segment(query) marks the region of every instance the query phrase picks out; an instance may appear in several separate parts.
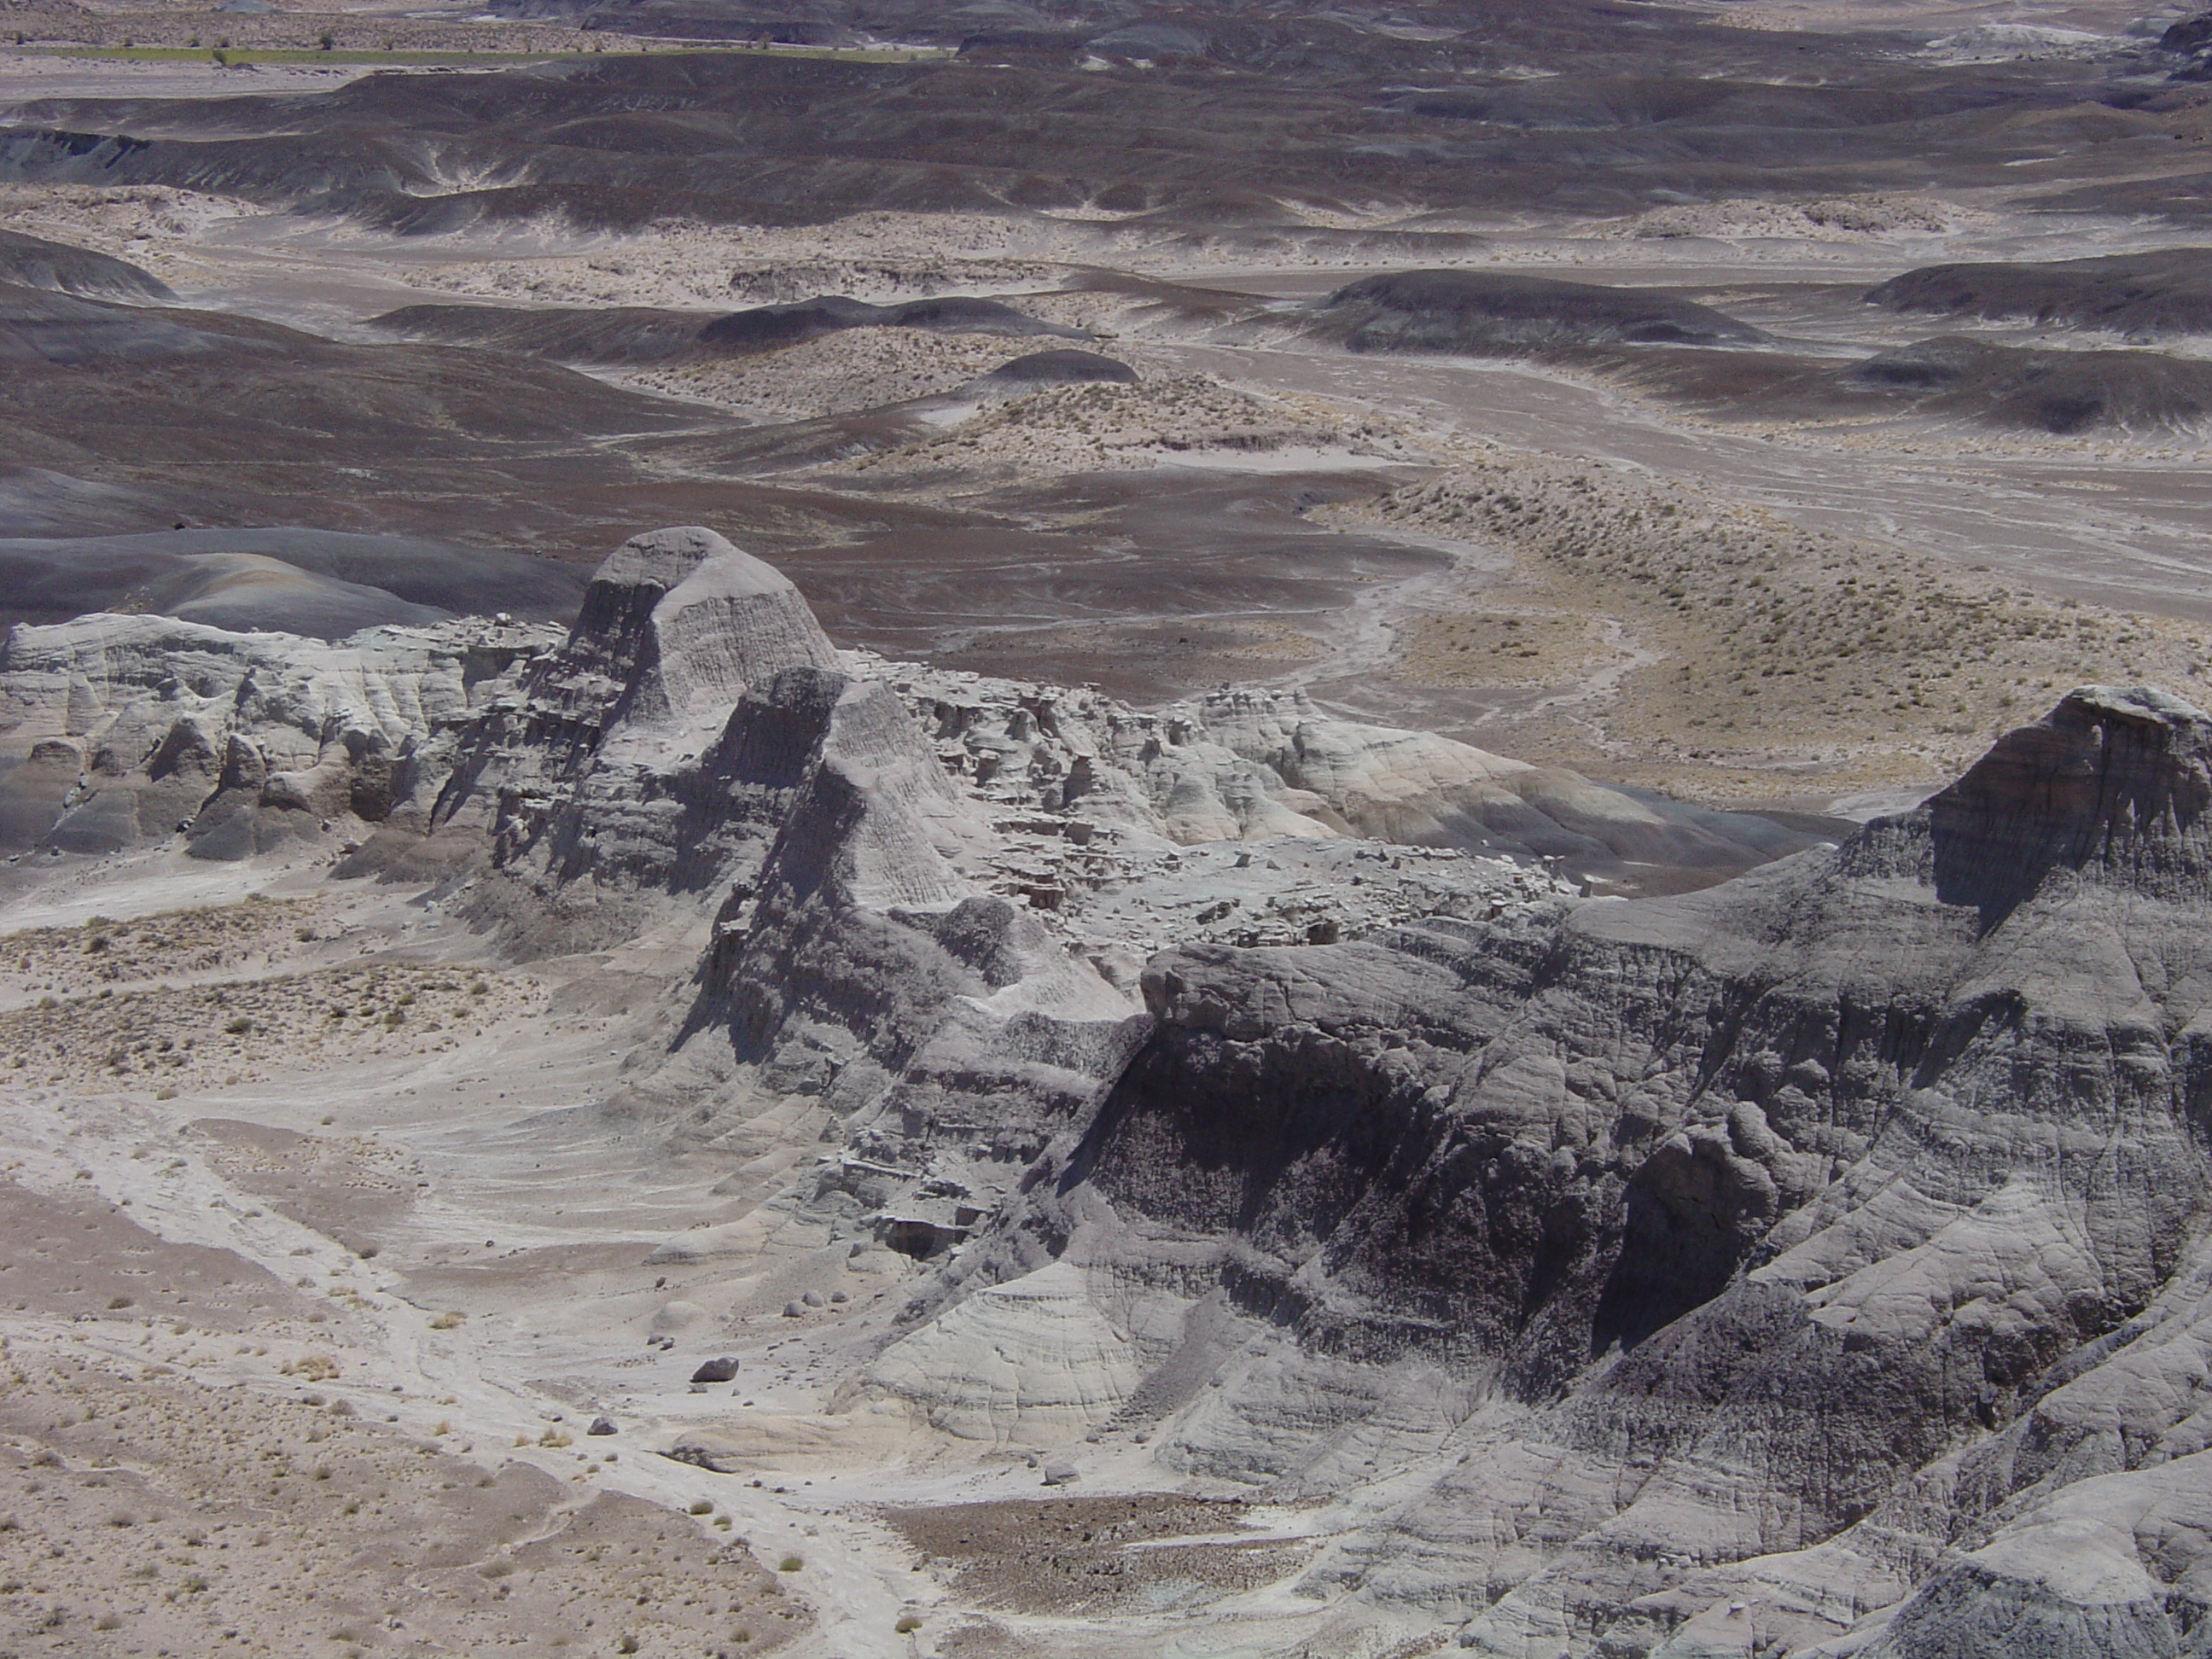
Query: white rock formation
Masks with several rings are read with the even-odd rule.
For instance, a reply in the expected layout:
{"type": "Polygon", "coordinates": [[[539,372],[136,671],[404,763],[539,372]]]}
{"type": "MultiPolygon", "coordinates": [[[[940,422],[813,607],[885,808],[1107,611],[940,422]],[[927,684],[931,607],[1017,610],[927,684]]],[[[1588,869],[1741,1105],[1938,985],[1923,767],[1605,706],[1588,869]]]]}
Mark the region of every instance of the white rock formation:
{"type": "Polygon", "coordinates": [[[158,616],[94,616],[50,627],[15,626],[0,646],[0,730],[18,763],[0,781],[0,829],[11,851],[35,846],[72,853],[110,852],[182,833],[201,857],[240,858],[291,836],[327,834],[331,823],[355,831],[411,810],[418,824],[465,728],[512,685],[511,676],[554,639],[549,629],[471,622],[371,629],[336,645],[278,634],[237,634],[158,616]]]}
{"type": "MultiPolygon", "coordinates": [[[[236,858],[293,836],[366,841],[345,870],[444,873],[471,917],[524,951],[705,936],[691,998],[637,1044],[603,1118],[711,1162],[735,1218],[671,1239],[659,1260],[743,1273],[896,1249],[929,1259],[881,1322],[839,1411],[719,1425],[678,1449],[719,1468],[944,1441],[1106,1458],[1301,1497],[1369,1490],[1301,1581],[1347,1633],[1450,1619],[1462,1650],[1512,1659],[1813,1654],[1892,1659],[2203,1659],[2212,1643],[2212,1170],[2205,1126],[2212,1088],[2212,717],[2145,689],[2087,688],[1919,810],[1723,885],[1665,900],[1574,905],[1529,854],[1726,864],[1796,842],[1435,739],[1331,720],[1293,696],[1231,692],[1153,714],[1086,692],[941,675],[832,651],[789,584],[703,531],[642,537],[607,562],[567,638],[477,623],[371,630],[335,645],[128,617],[12,631],[0,653],[0,821],[19,857],[159,842],[236,858]]],[[[760,1295],[830,1325],[797,1280],[760,1295]]]]}
{"type": "Polygon", "coordinates": [[[1107,1418],[1133,1391],[1141,1373],[1135,1351],[1096,1307],[1080,1269],[1065,1261],[982,1291],[883,1352],[865,1373],[866,1391],[905,1401],[931,1427],[964,1439],[1001,1444],[1042,1446],[1066,1443],[1107,1418]]]}
{"type": "Polygon", "coordinates": [[[1532,859],[1554,857],[1601,872],[1652,863],[1735,870],[1810,844],[1808,838],[1760,819],[1702,811],[1598,785],[1576,774],[1508,759],[1437,735],[1370,726],[1328,716],[1300,693],[1237,688],[1157,712],[1139,711],[1094,692],[869,660],[869,671],[892,681],[933,733],[940,758],[969,781],[976,797],[1003,811],[1056,815],[1080,846],[1102,825],[1178,844],[1286,837],[1366,839],[1532,859]]]}

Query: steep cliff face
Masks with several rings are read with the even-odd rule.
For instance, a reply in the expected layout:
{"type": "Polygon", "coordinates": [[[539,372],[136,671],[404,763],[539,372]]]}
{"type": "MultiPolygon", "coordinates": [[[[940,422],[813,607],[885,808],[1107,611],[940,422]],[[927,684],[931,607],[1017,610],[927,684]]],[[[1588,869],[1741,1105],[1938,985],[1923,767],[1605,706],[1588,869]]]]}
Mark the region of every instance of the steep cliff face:
{"type": "Polygon", "coordinates": [[[1171,1463],[1310,1492],[1334,1488],[1375,1457],[1441,1463],[1388,1522],[1316,1567],[1315,1585],[1358,1586],[1372,1604],[1457,1607],[1464,1645],[1498,1655],[1780,1650],[1830,1638],[1928,1580],[1881,1638],[1885,1654],[1994,1653],[2021,1620],[2057,1631],[2051,1653],[2171,1651],[2197,1619],[2163,1589],[2212,1563],[2194,1544],[2103,1538],[2126,1571],[2034,1578],[2018,1565],[2081,1516],[2066,1482],[2192,1456],[2200,1358],[2211,961],[2201,889],[2212,726],[2157,692],[2089,688],[2018,733],[1921,810],[1698,895],[1425,926],[1321,949],[1167,951],[1144,977],[1155,1029],[1084,1138],[995,1248],[1014,1263],[1054,1251],[1084,1267],[1152,1370],[1127,1396],[1171,1463]]]}
{"type": "MultiPolygon", "coordinates": [[[[1036,1117],[1087,1108],[1118,1067],[1139,1009],[1020,906],[987,891],[967,871],[988,862],[998,840],[888,683],[850,672],[788,580],[707,531],[688,528],[635,538],[600,567],[567,643],[533,665],[508,705],[488,711],[471,731],[437,805],[440,832],[487,831],[492,865],[476,908],[530,949],[570,948],[661,923],[684,928],[713,919],[691,1006],[671,1011],[665,1042],[640,1050],[612,1112],[659,1121],[694,1146],[750,1164],[764,1196],[824,1137],[864,1146],[885,1173],[880,1201],[930,1178],[988,1207],[1019,1169],[987,1140],[1012,1119],[1016,1146],[1033,1152],[1036,1117]],[[924,1151],[948,1125],[987,1139],[976,1177],[965,1140],[939,1154],[924,1151]]],[[[824,1231],[854,1207],[833,1174],[820,1194],[796,1193],[797,1227],[824,1231]]],[[[690,1256],[758,1248],[754,1231],[689,1238],[670,1247],[690,1256]]]]}

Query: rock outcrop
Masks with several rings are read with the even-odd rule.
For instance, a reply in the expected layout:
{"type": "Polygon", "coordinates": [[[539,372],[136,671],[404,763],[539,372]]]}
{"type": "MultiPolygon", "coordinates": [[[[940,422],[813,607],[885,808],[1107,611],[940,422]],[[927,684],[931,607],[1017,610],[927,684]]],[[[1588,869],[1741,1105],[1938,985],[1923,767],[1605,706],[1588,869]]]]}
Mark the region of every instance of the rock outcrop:
{"type": "MultiPolygon", "coordinates": [[[[1463,1650],[1497,1655],[2179,1656],[2212,1635],[2212,717],[2149,688],[2081,689],[1926,803],[1832,846],[1647,802],[1436,738],[1334,721],[1292,696],[1239,692],[1147,714],[1086,691],[975,680],[836,651],[788,581],[705,530],[639,537],[599,568],[571,631],[460,622],[370,629],[334,645],[141,615],[13,629],[0,655],[0,831],[46,855],[178,846],[236,858],[319,837],[361,842],[341,872],[442,877],[463,910],[524,953],[643,937],[701,952],[686,1001],[654,1017],[599,1116],[717,1164],[738,1219],[671,1238],[654,1259],[695,1265],[851,1249],[930,1261],[823,1414],[689,1441],[673,1455],[738,1468],[761,1446],[945,1443],[1044,1451],[1073,1479],[1097,1453],[1290,1498],[1362,1497],[1298,1580],[1345,1637],[1450,1620],[1463,1650]],[[1784,854],[1726,884],[1668,897],[1589,902],[1534,859],[1649,856],[1688,864],[1784,854]]],[[[680,1300],[653,1316],[656,1334],[701,1316],[680,1300]]]]}
{"type": "MultiPolygon", "coordinates": [[[[1136,711],[1094,692],[887,664],[881,672],[898,687],[935,739],[939,757],[1008,821],[1048,813],[1061,821],[1062,836],[1088,854],[1095,827],[1179,846],[1275,838],[1365,840],[1529,860],[1552,859],[1579,874],[1627,878],[1635,866],[1730,873],[1814,844],[1814,837],[1761,817],[1708,811],[1596,784],[1566,769],[1531,765],[1431,733],[1370,726],[1326,715],[1301,693],[1236,687],[1158,711],[1136,711]]],[[[1033,884],[1047,899],[1067,886],[1069,857],[1037,849],[1033,884]]]]}
{"type": "Polygon", "coordinates": [[[428,795],[482,707],[499,696],[509,674],[551,641],[544,629],[469,622],[371,629],[333,646],[284,635],[237,634],[160,616],[100,616],[51,627],[14,627],[0,644],[0,722],[17,760],[0,778],[0,833],[7,852],[109,853],[179,836],[201,858],[239,859],[294,839],[411,821],[416,833],[428,823],[428,795]]]}
{"type": "Polygon", "coordinates": [[[2212,10],[2182,18],[2167,27],[2158,42],[2161,50],[2182,58],[2181,64],[2172,71],[2172,78],[2178,81],[2212,81],[2212,10]]]}
{"type": "Polygon", "coordinates": [[[1052,1260],[1081,1267],[1145,1371],[1107,1426],[1145,1429],[1169,1465],[1315,1495],[1416,1458],[1442,1465],[1389,1520],[1321,1559],[1310,1584],[1388,1608],[1457,1609],[1462,1646],[1494,1655],[1793,1650],[1998,1654],[2032,1628],[2051,1654],[2178,1652],[2200,1617],[2189,1576],[2212,1567],[2186,1517],[2212,1489],[2196,1470],[2196,1399],[2207,1206],[2203,818],[2212,735],[2204,714],[2152,690],[2085,689],[1917,811],[1698,895],[1419,924],[1328,948],[1170,950],[1144,976],[1154,1030],[1083,1136],[947,1279],[947,1293],[1052,1260]]]}

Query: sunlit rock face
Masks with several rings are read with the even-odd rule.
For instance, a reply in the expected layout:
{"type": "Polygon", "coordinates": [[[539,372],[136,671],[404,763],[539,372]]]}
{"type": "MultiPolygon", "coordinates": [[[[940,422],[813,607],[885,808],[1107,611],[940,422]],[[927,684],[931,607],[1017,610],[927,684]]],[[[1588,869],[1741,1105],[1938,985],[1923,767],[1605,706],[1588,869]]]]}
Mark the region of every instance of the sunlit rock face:
{"type": "Polygon", "coordinates": [[[2195,1355],[2204,1206],[2203,837],[2212,732],[2202,713],[2153,690],[2087,688],[2016,733],[1923,808],[1702,894],[1472,921],[1433,921],[1328,948],[1169,951],[1144,976],[1154,1033],[1000,1245],[1011,1263],[1050,1238],[1102,1284],[1152,1370],[1118,1420],[1145,1419],[1180,1467],[1316,1492],[1347,1479],[1347,1448],[1458,1448],[1453,1468],[1316,1571],[1386,1602],[1460,1607],[1466,1646],[1513,1655],[1595,1633],[1604,1651],[1718,1652],[1747,1630],[1779,1648],[1841,1638],[1860,1613],[1906,1596],[1950,1545],[1990,1540],[1923,1586],[1881,1638],[1882,1653],[1978,1652],[2025,1620],[2068,1653],[2173,1652],[2194,1619],[2144,1577],[2172,1557],[2094,1540],[2111,1571],[2034,1575],[2019,1565],[2088,1510],[2057,1508],[2073,1479],[2169,1468],[2152,1505],[2200,1486],[2160,1437],[2197,1414],[2169,1381],[2195,1355]]]}
{"type": "MultiPolygon", "coordinates": [[[[425,873],[520,956],[647,936],[698,957],[595,1112],[606,1124],[726,1164],[736,1218],[672,1236],[649,1258],[674,1268],[855,1253],[925,1263],[815,1418],[701,1433],[708,1467],[850,1448],[1136,1446],[1167,1477],[1316,1498],[1393,1483],[1304,1567],[1303,1583],[1385,1622],[1416,1608],[1475,1652],[1997,1654],[2023,1630],[2057,1656],[2186,1653],[2199,1623],[2208,1291],[2206,807],[2212,803],[2212,719],[2153,689],[2084,688],[1918,808],[1688,896],[1597,902],[1504,852],[1553,836],[1694,853],[1740,830],[1436,738],[1333,720],[1295,698],[1225,694],[1154,715],[1069,690],[939,681],[832,647],[787,581],[708,532],[678,529],[632,541],[600,568],[571,631],[458,621],[370,629],[334,644],[136,616],[13,630],[0,671],[15,755],[4,804],[18,845],[242,856],[293,840],[350,838],[343,873],[425,873]]],[[[691,1302],[660,1298],[654,1335],[692,1329],[691,1302]]]]}

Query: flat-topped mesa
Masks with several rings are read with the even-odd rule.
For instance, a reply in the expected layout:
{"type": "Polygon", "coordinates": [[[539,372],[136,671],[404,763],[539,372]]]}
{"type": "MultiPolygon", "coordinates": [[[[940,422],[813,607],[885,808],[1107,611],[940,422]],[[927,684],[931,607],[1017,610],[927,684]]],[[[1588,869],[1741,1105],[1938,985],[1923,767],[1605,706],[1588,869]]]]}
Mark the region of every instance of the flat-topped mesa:
{"type": "Polygon", "coordinates": [[[2008,732],[1956,781],[1910,815],[1875,823],[1850,854],[1850,863],[1867,872],[1921,874],[1945,903],[1974,906],[1991,926],[2030,898],[2057,872],[2168,901],[2212,898],[2212,716],[2155,688],[2089,686],[2070,692],[2041,722],[2008,732]]]}

